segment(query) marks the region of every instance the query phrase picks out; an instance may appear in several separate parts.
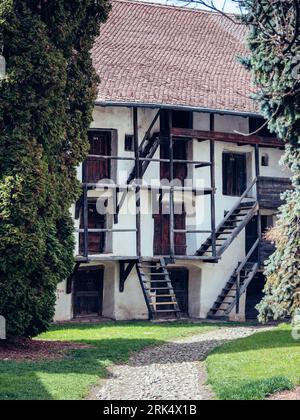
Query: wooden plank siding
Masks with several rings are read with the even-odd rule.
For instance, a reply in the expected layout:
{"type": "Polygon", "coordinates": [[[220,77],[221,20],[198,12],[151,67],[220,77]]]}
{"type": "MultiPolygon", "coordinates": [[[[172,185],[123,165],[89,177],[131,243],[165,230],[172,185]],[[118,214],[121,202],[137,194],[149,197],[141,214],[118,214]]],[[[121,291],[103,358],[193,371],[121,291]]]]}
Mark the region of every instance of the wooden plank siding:
{"type": "Polygon", "coordinates": [[[279,178],[263,177],[259,177],[258,195],[260,207],[266,209],[278,209],[283,203],[281,196],[283,193],[292,188],[292,185],[290,180],[286,178],[279,178]]]}

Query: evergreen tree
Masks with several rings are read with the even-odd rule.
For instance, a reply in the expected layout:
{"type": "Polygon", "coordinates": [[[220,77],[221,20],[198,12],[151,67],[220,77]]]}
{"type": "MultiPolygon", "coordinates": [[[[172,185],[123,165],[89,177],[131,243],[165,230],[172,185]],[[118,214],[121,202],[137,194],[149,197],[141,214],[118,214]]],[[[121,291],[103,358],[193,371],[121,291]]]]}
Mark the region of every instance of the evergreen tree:
{"type": "MultiPolygon", "coordinates": [[[[266,267],[267,283],[265,289],[265,297],[258,307],[261,321],[266,321],[271,318],[277,319],[289,316],[293,317],[300,307],[300,0],[232,0],[240,7],[241,16],[230,15],[226,17],[235,23],[245,25],[249,28],[247,42],[250,52],[249,57],[241,59],[242,63],[252,72],[258,91],[252,98],[260,104],[262,113],[268,122],[268,128],[286,143],[286,151],[283,161],[291,170],[292,174],[293,190],[284,194],[285,204],[281,208],[278,222],[272,233],[272,237],[276,243],[276,251],[271,257],[266,267]]],[[[199,4],[224,15],[224,9],[220,10],[216,1],[212,0],[191,0],[190,3],[199,4]]]]}
{"type": "Polygon", "coordinates": [[[87,132],[91,122],[98,80],[92,65],[90,51],[99,32],[100,24],[106,20],[110,7],[108,0],[3,0],[0,5],[0,27],[3,46],[3,54],[7,63],[7,76],[0,81],[0,314],[6,317],[9,336],[34,336],[47,329],[54,315],[56,285],[67,277],[73,269],[74,259],[73,223],[69,211],[70,207],[78,196],[80,188],[76,178],[76,167],[85,157],[88,149],[87,132]]]}
{"type": "Polygon", "coordinates": [[[266,269],[267,279],[264,299],[258,307],[261,321],[266,321],[270,318],[279,318],[289,316],[293,316],[300,306],[300,157],[300,28],[300,2],[296,0],[275,1],[271,0],[245,0],[240,2],[245,12],[241,20],[249,27],[248,44],[251,53],[249,58],[243,62],[251,71],[258,89],[255,99],[259,101],[263,114],[268,121],[269,129],[286,142],[286,150],[284,161],[292,171],[293,190],[284,195],[286,204],[281,207],[278,223],[272,234],[276,242],[276,251],[269,261],[266,269]]]}

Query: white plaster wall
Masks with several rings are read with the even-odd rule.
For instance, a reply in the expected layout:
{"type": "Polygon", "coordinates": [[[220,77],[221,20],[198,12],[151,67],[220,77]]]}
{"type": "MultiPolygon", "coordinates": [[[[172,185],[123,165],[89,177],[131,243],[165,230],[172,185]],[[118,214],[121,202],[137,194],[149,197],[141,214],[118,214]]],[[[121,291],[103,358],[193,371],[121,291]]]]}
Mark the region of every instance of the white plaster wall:
{"type": "Polygon", "coordinates": [[[246,117],[234,116],[218,114],[215,114],[215,123],[214,121],[215,128],[214,126],[215,131],[220,132],[230,133],[234,133],[238,132],[239,133],[248,134],[249,132],[249,119],[246,117]]]}
{"type": "Polygon", "coordinates": [[[115,319],[115,307],[116,303],[114,298],[116,286],[117,264],[115,263],[105,263],[104,266],[104,270],[103,293],[103,311],[102,313],[104,317],[115,319]]]}
{"type": "Polygon", "coordinates": [[[135,267],[132,271],[130,275],[126,281],[125,286],[124,292],[121,293],[119,290],[119,281],[118,266],[116,266],[115,291],[114,297],[115,301],[115,320],[144,320],[148,319],[148,311],[143,294],[136,272],[135,267]]]}
{"type": "Polygon", "coordinates": [[[189,316],[193,318],[200,318],[201,299],[201,295],[202,273],[201,268],[196,264],[188,262],[184,265],[181,261],[180,266],[187,266],[189,271],[189,316]]]}
{"type": "MultiPolygon", "coordinates": [[[[260,166],[260,168],[261,176],[267,177],[280,178],[290,178],[292,174],[288,167],[284,165],[281,165],[280,162],[282,158],[284,152],[282,150],[276,149],[264,148],[260,148],[260,156],[264,155],[262,154],[267,154],[269,157],[269,166],[266,167],[262,166],[260,166]]],[[[261,165],[261,160],[260,158],[260,164],[261,165]]]]}
{"type": "Polygon", "coordinates": [[[54,321],[58,322],[61,321],[67,321],[71,320],[73,316],[72,305],[72,294],[66,294],[66,280],[58,285],[56,293],[56,305],[55,312],[54,321]]]}
{"type": "Polygon", "coordinates": [[[193,127],[195,130],[206,131],[210,131],[210,114],[206,113],[194,112],[193,115],[193,127]]]}

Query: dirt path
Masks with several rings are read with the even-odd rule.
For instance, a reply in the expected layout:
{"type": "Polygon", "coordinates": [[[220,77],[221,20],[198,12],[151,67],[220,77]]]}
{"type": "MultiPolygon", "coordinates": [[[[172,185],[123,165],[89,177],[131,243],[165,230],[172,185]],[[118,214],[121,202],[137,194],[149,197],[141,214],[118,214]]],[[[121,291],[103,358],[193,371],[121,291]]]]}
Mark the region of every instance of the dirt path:
{"type": "Polygon", "coordinates": [[[92,399],[107,400],[204,400],[214,398],[211,389],[206,384],[207,379],[204,361],[209,353],[215,348],[227,342],[254,334],[262,329],[258,327],[233,327],[224,328],[211,332],[186,338],[182,340],[174,340],[162,346],[149,348],[134,354],[126,365],[112,366],[109,370],[110,376],[99,391],[95,391],[92,399]]]}
{"type": "Polygon", "coordinates": [[[289,391],[277,393],[268,398],[268,400],[273,401],[277,400],[286,401],[300,401],[300,387],[298,387],[291,391],[289,391]]]}

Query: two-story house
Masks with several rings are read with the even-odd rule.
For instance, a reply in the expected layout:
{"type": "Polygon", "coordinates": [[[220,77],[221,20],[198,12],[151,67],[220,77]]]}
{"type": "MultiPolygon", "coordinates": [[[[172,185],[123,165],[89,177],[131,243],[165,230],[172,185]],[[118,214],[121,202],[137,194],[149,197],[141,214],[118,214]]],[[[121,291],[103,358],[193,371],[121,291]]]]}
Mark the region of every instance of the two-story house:
{"type": "Polygon", "coordinates": [[[179,317],[244,319],[255,316],[255,306],[261,297],[264,283],[263,265],[274,247],[264,239],[264,232],[273,225],[281,202],[280,194],[289,188],[289,171],[279,164],[284,144],[267,130],[256,103],[249,98],[253,88],[250,74],[238,63],[237,56],[245,55],[245,28],[216,13],[124,0],[115,0],[108,22],[103,27],[92,51],[95,67],[101,79],[89,137],[91,146],[88,158],[77,171],[82,187],[82,196],[72,209],[76,230],[75,270],[71,277],[58,286],[56,320],[61,321],[79,317],[103,316],[119,320],[171,318],[179,317]]]}

